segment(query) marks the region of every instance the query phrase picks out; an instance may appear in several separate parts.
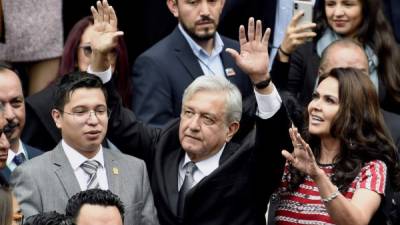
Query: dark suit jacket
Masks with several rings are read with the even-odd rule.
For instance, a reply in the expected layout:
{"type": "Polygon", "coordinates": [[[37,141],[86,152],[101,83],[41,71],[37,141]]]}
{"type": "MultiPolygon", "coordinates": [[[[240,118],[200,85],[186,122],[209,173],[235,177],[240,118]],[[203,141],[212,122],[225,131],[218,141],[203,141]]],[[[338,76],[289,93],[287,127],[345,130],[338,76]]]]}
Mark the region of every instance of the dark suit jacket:
{"type": "Polygon", "coordinates": [[[270,194],[280,182],[284,160],[280,153],[282,148],[288,149],[289,146],[281,146],[290,142],[288,135],[289,122],[283,106],[275,116],[267,120],[256,119],[257,130],[247,134],[246,138],[228,143],[222,154],[219,167],[195,186],[188,194],[183,218],[178,218],[176,212],[178,192],[177,182],[179,160],[185,154],[181,148],[178,135],[179,119],[174,120],[162,130],[149,128],[137,121],[134,115],[130,110],[119,107],[115,102],[110,104],[113,112],[109,121],[110,139],[119,149],[129,149],[128,153],[145,159],[149,171],[150,181],[160,222],[164,225],[177,225],[181,224],[190,225],[204,224],[223,225],[265,224],[265,216],[268,199],[270,194]]]}
{"type": "Polygon", "coordinates": [[[28,97],[25,102],[26,108],[26,125],[23,130],[21,137],[22,140],[26,143],[41,149],[44,151],[49,151],[53,149],[61,139],[61,135],[60,130],[56,127],[53,119],[51,115],[51,111],[53,107],[54,103],[54,98],[56,91],[56,85],[50,85],[50,86],[39,92],[34,95],[28,97]]]}
{"type": "MultiPolygon", "coordinates": [[[[133,68],[133,83],[134,87],[133,102],[133,109],[138,118],[144,122],[154,126],[161,127],[174,118],[179,117],[181,109],[182,96],[185,89],[194,79],[203,74],[204,74],[198,61],[197,57],[193,54],[192,50],[177,26],[172,33],[149,49],[137,58],[133,68]]],[[[225,48],[230,48],[239,49],[239,43],[225,37],[221,37],[224,44],[224,49],[220,55],[225,69],[230,68],[234,69],[236,75],[226,77],[233,83],[237,85],[244,97],[253,94],[252,86],[248,76],[241,71],[236,65],[232,57],[225,52],[225,48]]]]}
{"type": "MultiPolygon", "coordinates": [[[[315,86],[316,79],[318,75],[318,70],[320,62],[320,58],[317,53],[315,44],[312,42],[307,42],[296,49],[294,53],[291,56],[290,63],[282,63],[275,59],[271,72],[271,76],[274,83],[278,89],[283,89],[288,91],[298,97],[302,105],[306,105],[311,101],[311,97],[315,86]]],[[[379,79],[379,100],[382,108],[393,113],[400,114],[400,103],[396,103],[394,99],[386,91],[385,85],[381,79],[379,79]]]]}
{"type": "MultiPolygon", "coordinates": [[[[23,143],[23,147],[25,150],[26,151],[28,160],[40,155],[43,153],[42,151],[36,148],[30,146],[23,143]]],[[[0,172],[7,181],[9,181],[10,180],[11,172],[9,168],[7,167],[3,168],[5,169],[0,170],[0,172]]]]}

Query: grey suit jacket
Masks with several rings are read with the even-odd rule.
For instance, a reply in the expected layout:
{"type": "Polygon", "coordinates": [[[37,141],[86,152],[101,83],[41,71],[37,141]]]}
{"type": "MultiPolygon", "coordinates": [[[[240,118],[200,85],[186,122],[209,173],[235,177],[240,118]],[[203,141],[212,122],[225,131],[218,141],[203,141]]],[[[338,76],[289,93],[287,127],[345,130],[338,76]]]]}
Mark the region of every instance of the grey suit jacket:
{"type": "MultiPolygon", "coordinates": [[[[14,188],[14,192],[25,216],[30,216],[40,212],[55,211],[65,214],[65,208],[69,198],[81,190],[72,168],[64,152],[60,143],[52,150],[25,163],[15,169],[11,177],[11,184],[14,188]]],[[[125,220],[124,224],[128,225],[139,224],[158,224],[157,214],[154,206],[153,197],[149,183],[146,167],[143,161],[128,155],[115,151],[104,148],[104,156],[105,166],[109,188],[112,192],[118,195],[124,204],[125,208],[125,220]],[[118,168],[118,172],[115,172],[115,168],[118,168]]]]}

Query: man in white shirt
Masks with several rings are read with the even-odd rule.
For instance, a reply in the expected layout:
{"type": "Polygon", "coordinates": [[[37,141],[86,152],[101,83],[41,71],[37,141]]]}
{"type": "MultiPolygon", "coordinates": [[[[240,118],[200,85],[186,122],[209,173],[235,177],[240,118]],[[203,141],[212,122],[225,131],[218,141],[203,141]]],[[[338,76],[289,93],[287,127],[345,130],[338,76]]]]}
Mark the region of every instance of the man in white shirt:
{"type": "Polygon", "coordinates": [[[142,160],[118,152],[107,149],[101,145],[107,131],[109,114],[106,101],[106,92],[100,79],[94,75],[83,72],[74,72],[63,77],[60,82],[56,96],[56,100],[52,115],[57,127],[61,130],[62,140],[53,150],[45,153],[23,164],[15,169],[11,177],[11,183],[24,215],[28,216],[47,211],[56,211],[64,214],[68,199],[81,190],[98,188],[111,191],[120,197],[127,209],[125,224],[158,224],[153,198],[148,179],[146,166],[142,160]]]}
{"type": "Polygon", "coordinates": [[[4,62],[0,62],[0,100],[3,104],[4,108],[4,116],[7,122],[7,124],[4,131],[10,143],[10,149],[8,150],[7,167],[1,170],[1,174],[8,180],[12,171],[20,164],[27,160],[42,154],[42,151],[25,144],[21,141],[20,136],[25,124],[25,104],[21,81],[16,73],[10,65],[4,62]]]}

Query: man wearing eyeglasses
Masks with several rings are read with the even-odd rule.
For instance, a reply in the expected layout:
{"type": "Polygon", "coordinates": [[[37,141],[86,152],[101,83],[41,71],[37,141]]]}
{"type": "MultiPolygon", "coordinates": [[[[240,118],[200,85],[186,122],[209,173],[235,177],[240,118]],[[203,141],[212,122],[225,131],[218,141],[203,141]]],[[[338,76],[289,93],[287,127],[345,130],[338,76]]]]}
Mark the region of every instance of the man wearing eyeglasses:
{"type": "Polygon", "coordinates": [[[21,205],[22,210],[25,216],[29,216],[39,213],[54,210],[63,214],[69,198],[80,191],[99,188],[105,190],[109,190],[120,197],[127,209],[125,224],[158,224],[156,212],[150,187],[145,164],[142,160],[105,148],[101,144],[107,132],[109,115],[106,102],[107,94],[101,80],[94,75],[83,72],[73,72],[62,77],[55,97],[56,101],[52,113],[56,126],[61,130],[62,140],[54,149],[20,166],[13,172],[11,182],[14,188],[16,196],[21,205]]]}

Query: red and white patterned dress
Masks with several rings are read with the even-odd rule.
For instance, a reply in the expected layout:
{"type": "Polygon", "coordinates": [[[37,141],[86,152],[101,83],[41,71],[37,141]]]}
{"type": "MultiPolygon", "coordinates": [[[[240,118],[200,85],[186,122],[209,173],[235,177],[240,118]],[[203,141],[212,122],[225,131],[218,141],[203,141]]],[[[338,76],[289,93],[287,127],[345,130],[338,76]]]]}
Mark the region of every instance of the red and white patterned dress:
{"type": "MultiPolygon", "coordinates": [[[[306,176],[304,181],[295,192],[288,192],[287,189],[288,184],[291,178],[288,169],[288,164],[286,163],[285,168],[280,187],[278,191],[279,201],[275,217],[277,225],[288,225],[303,224],[322,225],[333,224],[333,223],[321,199],[317,185],[309,176],[306,176]]],[[[362,188],[370,190],[382,195],[384,194],[387,170],[386,164],[384,162],[377,160],[366,163],[345,193],[341,193],[347,198],[352,199],[355,190],[362,188]]],[[[330,177],[333,175],[333,165],[320,165],[320,168],[324,170],[326,174],[330,177]]]]}

